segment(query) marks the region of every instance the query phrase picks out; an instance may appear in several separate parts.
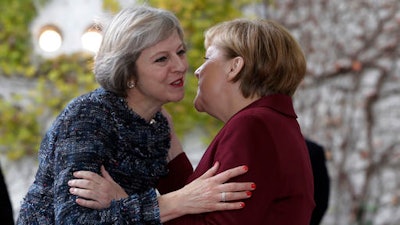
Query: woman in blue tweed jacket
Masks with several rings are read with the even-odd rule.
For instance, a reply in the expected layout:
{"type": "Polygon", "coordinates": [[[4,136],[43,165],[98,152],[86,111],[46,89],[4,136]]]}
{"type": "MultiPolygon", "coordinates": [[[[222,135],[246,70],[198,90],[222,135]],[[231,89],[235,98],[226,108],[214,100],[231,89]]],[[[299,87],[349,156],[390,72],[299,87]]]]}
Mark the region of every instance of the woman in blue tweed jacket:
{"type": "MultiPolygon", "coordinates": [[[[35,179],[22,203],[17,224],[161,224],[160,211],[168,212],[169,208],[160,208],[155,188],[159,178],[167,174],[168,159],[172,159],[183,150],[175,138],[171,147],[171,133],[168,119],[160,112],[164,103],[180,101],[184,95],[184,81],[188,66],[182,29],[176,17],[171,12],[147,7],[127,8],[114,17],[105,30],[102,43],[95,60],[94,71],[97,82],[102,86],[98,89],[72,100],[60,114],[49,129],[41,143],[39,154],[39,167],[35,179]],[[118,201],[113,201],[107,209],[100,210],[90,209],[78,205],[76,196],[70,194],[67,182],[73,178],[73,172],[80,170],[87,170],[99,173],[102,164],[129,196],[118,201]]],[[[214,199],[221,193],[221,186],[228,178],[241,172],[212,176],[212,170],[206,177],[192,185],[197,185],[182,191],[186,196],[191,194],[197,196],[206,189],[213,190],[201,201],[193,202],[193,206],[199,205],[199,212],[203,210],[200,204],[214,202],[215,207],[210,207],[206,210],[216,210],[219,199],[214,199]],[[207,184],[209,188],[201,188],[207,184]]],[[[243,190],[243,184],[236,184],[237,190],[243,190]]],[[[229,206],[229,208],[240,208],[238,204],[229,206]]],[[[186,209],[177,209],[183,213],[186,209]]]]}

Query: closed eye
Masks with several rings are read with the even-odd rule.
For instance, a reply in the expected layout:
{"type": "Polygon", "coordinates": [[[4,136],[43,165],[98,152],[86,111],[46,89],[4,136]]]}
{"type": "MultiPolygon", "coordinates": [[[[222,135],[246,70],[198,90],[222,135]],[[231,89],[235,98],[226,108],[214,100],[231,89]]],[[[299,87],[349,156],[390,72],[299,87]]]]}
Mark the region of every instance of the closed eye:
{"type": "Polygon", "coordinates": [[[179,50],[177,54],[181,56],[186,54],[186,50],[184,49],[180,50],[179,50]]]}
{"type": "Polygon", "coordinates": [[[165,62],[168,58],[166,56],[162,56],[162,57],[156,59],[155,62],[165,62]]]}

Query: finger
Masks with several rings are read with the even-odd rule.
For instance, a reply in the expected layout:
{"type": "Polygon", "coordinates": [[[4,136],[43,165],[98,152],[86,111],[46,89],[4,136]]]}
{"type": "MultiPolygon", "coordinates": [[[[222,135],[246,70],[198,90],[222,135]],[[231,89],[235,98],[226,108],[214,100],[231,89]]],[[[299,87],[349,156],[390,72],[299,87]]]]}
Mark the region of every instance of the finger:
{"type": "Polygon", "coordinates": [[[247,199],[251,197],[252,196],[252,192],[250,191],[242,191],[240,192],[225,192],[225,202],[240,200],[247,199]]]}
{"type": "Polygon", "coordinates": [[[70,193],[79,197],[81,197],[87,199],[94,200],[98,200],[100,198],[95,191],[87,189],[77,188],[70,188],[69,191],[70,193]]]}
{"type": "Polygon", "coordinates": [[[70,188],[69,191],[71,194],[90,200],[96,199],[94,198],[97,196],[94,196],[93,192],[89,190],[85,189],[75,188],[70,188]]]}
{"type": "Polygon", "coordinates": [[[246,166],[237,166],[239,167],[232,168],[228,170],[224,171],[213,177],[217,182],[223,183],[234,177],[241,175],[247,172],[248,171],[248,167],[246,166]]]}
{"type": "Polygon", "coordinates": [[[96,201],[90,200],[79,198],[77,198],[76,201],[77,204],[84,207],[95,209],[102,209],[102,208],[101,204],[96,201]]]}
{"type": "Polygon", "coordinates": [[[83,179],[92,180],[96,182],[99,180],[103,179],[102,178],[100,175],[94,172],[90,171],[77,171],[73,173],[74,177],[83,179]]]}
{"type": "Polygon", "coordinates": [[[200,175],[199,179],[205,179],[211,177],[215,175],[219,167],[219,162],[214,162],[216,163],[201,176],[200,175]]]}
{"type": "Polygon", "coordinates": [[[251,182],[229,182],[231,183],[226,183],[222,184],[220,190],[222,190],[226,192],[234,192],[247,191],[251,191],[256,189],[256,187],[255,183],[251,182]]]}
{"type": "Polygon", "coordinates": [[[234,210],[241,209],[245,207],[245,203],[243,202],[225,202],[217,204],[215,212],[216,211],[221,211],[230,210],[234,210]]]}
{"type": "Polygon", "coordinates": [[[71,187],[74,187],[84,189],[94,189],[95,187],[95,186],[94,182],[88,180],[80,179],[73,179],[68,181],[68,185],[71,187]]]}

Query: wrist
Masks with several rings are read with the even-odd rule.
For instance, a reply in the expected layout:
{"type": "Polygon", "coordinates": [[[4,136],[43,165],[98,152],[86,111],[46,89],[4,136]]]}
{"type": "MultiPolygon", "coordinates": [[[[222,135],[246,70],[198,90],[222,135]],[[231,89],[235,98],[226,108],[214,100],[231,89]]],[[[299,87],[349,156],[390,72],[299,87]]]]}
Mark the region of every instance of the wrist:
{"type": "Polygon", "coordinates": [[[162,195],[158,197],[158,200],[160,212],[160,218],[162,223],[163,223],[176,218],[182,216],[186,214],[183,208],[179,206],[182,204],[177,191],[176,191],[166,194],[162,195]]]}

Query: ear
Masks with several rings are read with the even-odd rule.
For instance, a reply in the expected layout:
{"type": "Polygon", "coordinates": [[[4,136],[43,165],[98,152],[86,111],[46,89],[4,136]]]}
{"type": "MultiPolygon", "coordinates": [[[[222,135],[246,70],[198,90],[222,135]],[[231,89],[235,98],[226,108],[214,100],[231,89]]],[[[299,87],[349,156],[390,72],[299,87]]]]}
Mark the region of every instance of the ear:
{"type": "Polygon", "coordinates": [[[240,73],[240,72],[244,66],[244,59],[242,57],[238,56],[232,59],[231,58],[230,67],[230,72],[228,74],[228,79],[231,80],[235,78],[238,73],[240,73]]]}

